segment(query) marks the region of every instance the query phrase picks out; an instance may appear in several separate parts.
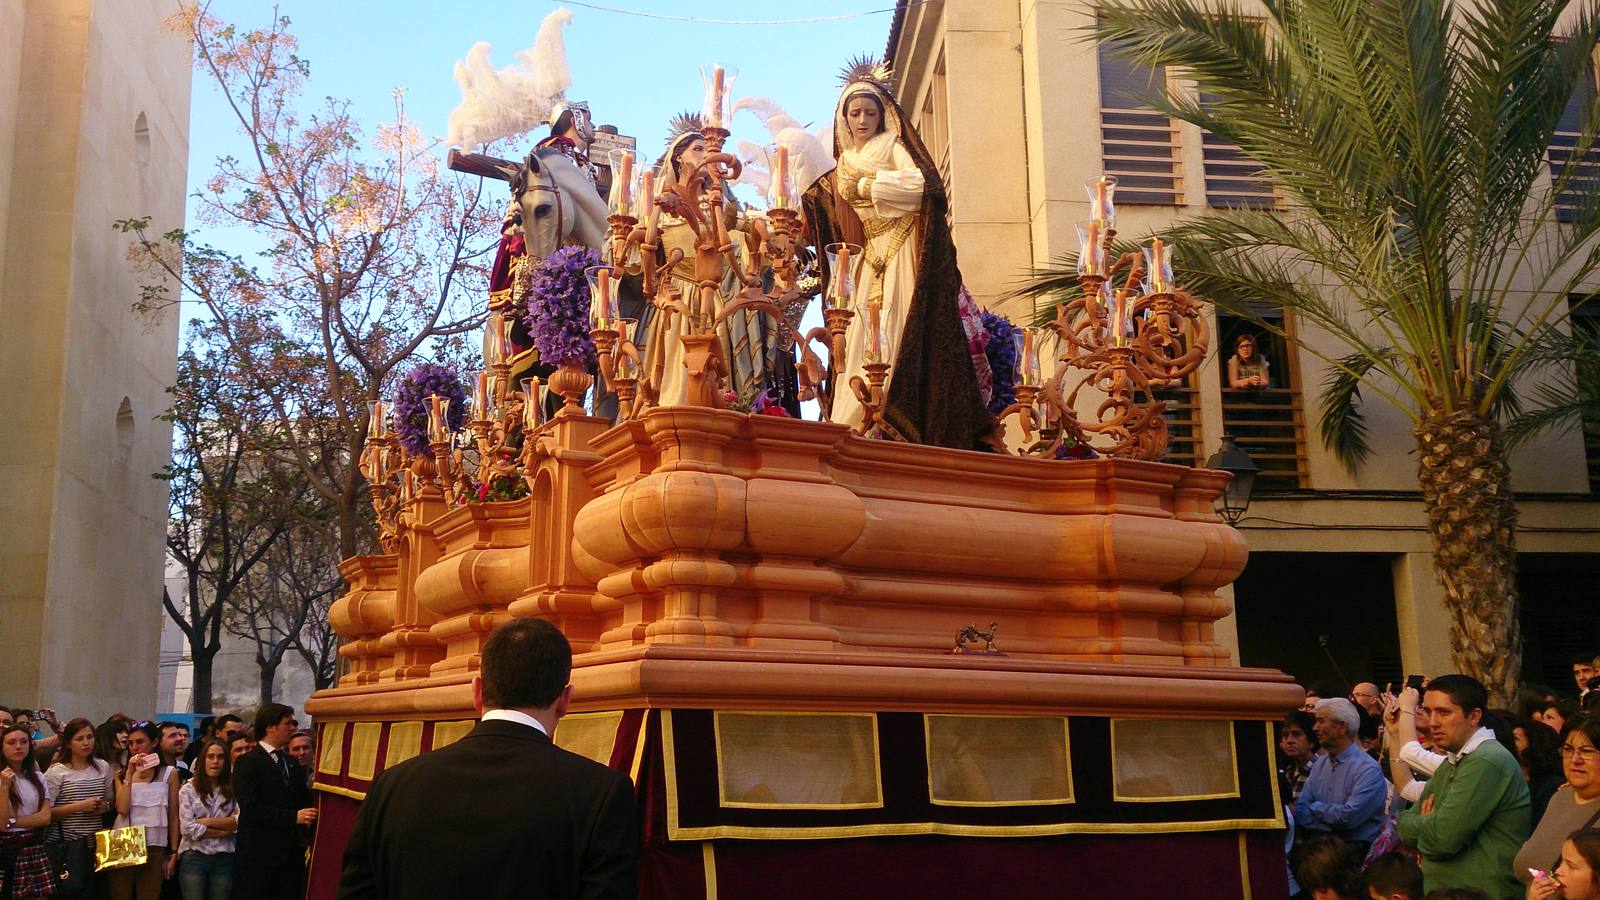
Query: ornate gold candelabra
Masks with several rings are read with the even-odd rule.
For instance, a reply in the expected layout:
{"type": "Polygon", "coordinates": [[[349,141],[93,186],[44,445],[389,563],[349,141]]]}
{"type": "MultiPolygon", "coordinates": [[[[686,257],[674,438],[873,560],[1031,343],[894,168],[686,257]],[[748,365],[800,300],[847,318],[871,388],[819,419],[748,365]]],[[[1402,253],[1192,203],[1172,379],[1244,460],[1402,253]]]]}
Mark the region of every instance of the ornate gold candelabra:
{"type": "Polygon", "coordinates": [[[1155,460],[1164,454],[1167,442],[1165,403],[1154,396],[1156,390],[1182,381],[1198,367],[1208,349],[1209,333],[1199,300],[1173,283],[1170,247],[1157,239],[1141,252],[1126,252],[1113,259],[1115,178],[1104,176],[1088,183],[1092,218],[1079,226],[1080,248],[1078,267],[1082,296],[1057,303],[1056,318],[1045,325],[1059,338],[1063,348],[1055,375],[1041,393],[1052,417],[1110,441],[1095,448],[1106,455],[1155,460]],[[1094,422],[1079,422],[1074,414],[1079,396],[1086,385],[1104,394],[1094,422]]]}
{"type": "Polygon", "coordinates": [[[379,542],[386,553],[395,553],[399,543],[400,482],[406,475],[401,457],[398,440],[387,427],[387,409],[382,400],[369,401],[368,437],[361,462],[361,471],[369,484],[374,511],[379,531],[379,542]]]}

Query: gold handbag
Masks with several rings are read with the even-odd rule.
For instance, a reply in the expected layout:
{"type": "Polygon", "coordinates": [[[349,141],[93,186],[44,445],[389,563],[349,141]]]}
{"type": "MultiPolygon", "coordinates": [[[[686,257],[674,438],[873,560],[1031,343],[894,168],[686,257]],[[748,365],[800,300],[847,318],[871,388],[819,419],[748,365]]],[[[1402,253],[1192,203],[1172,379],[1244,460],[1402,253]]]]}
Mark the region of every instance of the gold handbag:
{"type": "Polygon", "coordinates": [[[94,870],[98,872],[110,869],[144,865],[148,860],[148,850],[146,842],[146,825],[134,825],[128,827],[100,830],[95,833],[94,870]]]}

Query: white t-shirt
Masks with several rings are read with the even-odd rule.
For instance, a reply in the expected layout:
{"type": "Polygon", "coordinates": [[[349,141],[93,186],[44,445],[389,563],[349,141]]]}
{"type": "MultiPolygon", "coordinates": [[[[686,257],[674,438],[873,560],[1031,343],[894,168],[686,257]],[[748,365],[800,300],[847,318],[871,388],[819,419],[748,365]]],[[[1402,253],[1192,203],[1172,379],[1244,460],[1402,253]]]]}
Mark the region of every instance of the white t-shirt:
{"type": "MultiPolygon", "coordinates": [[[[13,805],[12,817],[21,818],[34,814],[53,801],[53,793],[48,782],[41,775],[37,775],[38,785],[33,777],[19,775],[13,779],[21,803],[13,805]]],[[[23,831],[30,830],[17,826],[4,829],[8,831],[23,831]]]]}

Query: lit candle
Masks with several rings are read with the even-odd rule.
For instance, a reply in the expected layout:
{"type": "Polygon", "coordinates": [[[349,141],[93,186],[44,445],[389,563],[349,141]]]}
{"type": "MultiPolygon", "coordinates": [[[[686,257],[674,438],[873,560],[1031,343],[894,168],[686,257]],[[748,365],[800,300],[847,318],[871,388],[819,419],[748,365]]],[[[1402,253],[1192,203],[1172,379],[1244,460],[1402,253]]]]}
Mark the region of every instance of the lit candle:
{"type": "Polygon", "coordinates": [[[633,181],[634,153],[626,149],[617,149],[612,152],[612,161],[613,177],[611,203],[612,213],[625,215],[630,213],[633,205],[633,181]]]}
{"type": "Polygon", "coordinates": [[[1128,341],[1128,331],[1130,324],[1127,309],[1127,292],[1118,290],[1115,294],[1114,316],[1111,326],[1113,346],[1120,347],[1126,346],[1128,341]]]}
{"type": "Polygon", "coordinates": [[[611,287],[611,271],[603,266],[597,274],[598,289],[600,294],[599,302],[601,315],[600,320],[601,327],[609,327],[616,318],[612,300],[611,287]]]}
{"type": "Polygon", "coordinates": [[[646,169],[641,176],[641,182],[642,196],[640,200],[640,213],[638,217],[642,220],[648,221],[654,212],[655,202],[655,192],[654,188],[655,176],[655,169],[646,169]]]}
{"type": "Polygon", "coordinates": [[[840,245],[836,253],[832,287],[835,308],[844,308],[849,305],[850,297],[850,289],[849,280],[851,251],[849,245],[840,245]]]}
{"type": "Polygon", "coordinates": [[[384,403],[380,400],[369,401],[369,437],[382,437],[384,432],[384,403]]]}
{"type": "Polygon", "coordinates": [[[1091,205],[1090,218],[1101,220],[1108,224],[1112,223],[1115,218],[1115,210],[1113,200],[1114,191],[1118,180],[1112,176],[1102,175],[1087,184],[1091,205]]]}
{"type": "Polygon", "coordinates": [[[723,126],[722,115],[722,109],[725,86],[725,69],[721,66],[717,65],[713,67],[712,77],[711,95],[706,124],[711,127],[719,127],[723,126]]]}
{"type": "Polygon", "coordinates": [[[432,442],[437,443],[443,441],[444,425],[444,415],[441,410],[441,403],[443,398],[436,394],[432,394],[429,398],[429,429],[432,442]]]}
{"type": "Polygon", "coordinates": [[[474,420],[483,420],[487,418],[488,376],[487,371],[480,371],[477,375],[477,385],[473,400],[474,420]]]}
{"type": "Polygon", "coordinates": [[[789,204],[788,189],[787,185],[789,164],[789,152],[786,145],[781,144],[777,147],[775,167],[773,172],[774,186],[774,200],[773,207],[778,208],[787,208],[789,204]]]}
{"type": "Polygon", "coordinates": [[[881,303],[868,303],[868,326],[867,343],[865,355],[868,362],[881,362],[883,354],[881,323],[881,303]]]}
{"type": "Polygon", "coordinates": [[[1023,349],[1021,363],[1023,385],[1037,385],[1038,363],[1035,351],[1035,337],[1032,329],[1023,329],[1023,349]]]}
{"type": "Polygon", "coordinates": [[[1170,293],[1172,285],[1172,268],[1169,249],[1159,238],[1155,238],[1149,247],[1144,249],[1149,282],[1150,292],[1154,294],[1170,293]]]}

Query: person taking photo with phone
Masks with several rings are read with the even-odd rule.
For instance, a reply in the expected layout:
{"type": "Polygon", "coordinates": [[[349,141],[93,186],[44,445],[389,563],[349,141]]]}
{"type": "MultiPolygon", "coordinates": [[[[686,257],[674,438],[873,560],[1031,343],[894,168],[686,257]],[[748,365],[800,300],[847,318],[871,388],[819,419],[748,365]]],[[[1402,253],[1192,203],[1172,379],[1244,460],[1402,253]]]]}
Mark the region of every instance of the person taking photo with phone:
{"type": "Polygon", "coordinates": [[[164,879],[172,877],[176,859],[171,850],[176,838],[179,784],[174,767],[162,763],[159,751],[160,729],[152,722],[137,722],[130,726],[128,740],[129,760],[115,780],[115,797],[117,816],[113,827],[145,826],[148,858],[144,865],[112,869],[109,880],[112,900],[159,900],[164,879]]]}

